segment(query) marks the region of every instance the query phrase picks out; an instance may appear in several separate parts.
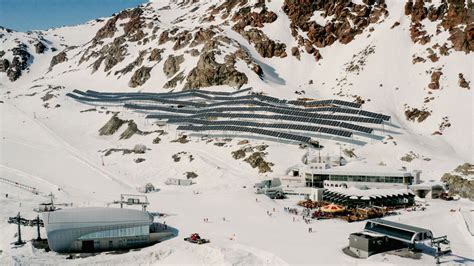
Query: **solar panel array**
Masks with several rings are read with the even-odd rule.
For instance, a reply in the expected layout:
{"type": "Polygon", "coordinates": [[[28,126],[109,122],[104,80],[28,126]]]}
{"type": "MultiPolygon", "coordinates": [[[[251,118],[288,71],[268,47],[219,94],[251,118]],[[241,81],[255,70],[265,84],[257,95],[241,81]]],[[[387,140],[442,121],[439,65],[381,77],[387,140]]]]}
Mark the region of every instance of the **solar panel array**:
{"type": "Polygon", "coordinates": [[[359,103],[349,102],[335,99],[327,100],[286,100],[251,92],[251,88],[230,92],[222,92],[203,90],[193,90],[164,93],[134,92],[100,92],[89,90],[85,92],[76,90],[66,95],[76,100],[87,103],[117,104],[129,109],[147,113],[146,118],[164,120],[168,123],[179,125],[178,129],[197,132],[208,131],[232,131],[249,133],[308,144],[315,142],[307,135],[322,134],[347,138],[351,138],[355,132],[367,134],[373,133],[373,128],[365,125],[375,124],[381,124],[391,119],[388,115],[361,110],[359,103]],[[294,135],[294,131],[300,132],[294,135]]]}

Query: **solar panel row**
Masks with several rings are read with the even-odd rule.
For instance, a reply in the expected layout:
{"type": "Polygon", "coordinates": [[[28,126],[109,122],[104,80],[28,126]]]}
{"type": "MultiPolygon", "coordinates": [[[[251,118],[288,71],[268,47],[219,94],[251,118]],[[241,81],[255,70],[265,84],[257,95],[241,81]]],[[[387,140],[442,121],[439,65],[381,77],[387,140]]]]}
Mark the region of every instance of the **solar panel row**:
{"type": "Polygon", "coordinates": [[[307,101],[297,100],[289,101],[288,103],[295,105],[311,106],[326,105],[337,105],[346,106],[354,108],[360,108],[361,104],[352,102],[345,101],[333,99],[332,100],[312,101],[307,101]]]}
{"type": "Polygon", "coordinates": [[[188,126],[180,126],[177,128],[178,130],[193,131],[198,131],[196,132],[205,131],[236,131],[257,134],[282,139],[299,142],[299,143],[310,144],[317,146],[319,146],[316,141],[314,141],[309,137],[293,134],[281,132],[277,132],[263,129],[249,127],[231,126],[195,126],[192,125],[188,126]]]}
{"type": "Polygon", "coordinates": [[[150,96],[156,96],[158,97],[171,95],[176,96],[185,95],[194,93],[198,92],[202,94],[206,94],[224,96],[230,96],[250,91],[253,88],[244,88],[246,89],[239,90],[232,92],[216,92],[205,90],[190,90],[175,92],[158,93],[144,92],[99,92],[92,90],[88,90],[85,92],[91,95],[106,96],[112,97],[133,96],[139,96],[143,95],[150,96]]]}
{"type": "Polygon", "coordinates": [[[283,115],[269,115],[255,114],[233,113],[207,113],[203,114],[198,114],[189,116],[192,118],[215,117],[234,118],[262,119],[279,120],[283,120],[297,122],[303,122],[315,124],[322,124],[336,127],[340,127],[366,133],[371,133],[374,129],[363,126],[355,125],[350,123],[338,121],[315,118],[302,117],[283,115]]]}
{"type": "Polygon", "coordinates": [[[352,132],[329,128],[315,126],[301,125],[297,124],[265,123],[246,121],[220,120],[222,121],[206,120],[199,119],[181,118],[169,118],[167,122],[174,124],[186,124],[209,125],[235,125],[245,127],[262,127],[278,129],[283,129],[303,131],[311,132],[316,133],[321,133],[339,136],[346,137],[352,137],[352,132]]]}

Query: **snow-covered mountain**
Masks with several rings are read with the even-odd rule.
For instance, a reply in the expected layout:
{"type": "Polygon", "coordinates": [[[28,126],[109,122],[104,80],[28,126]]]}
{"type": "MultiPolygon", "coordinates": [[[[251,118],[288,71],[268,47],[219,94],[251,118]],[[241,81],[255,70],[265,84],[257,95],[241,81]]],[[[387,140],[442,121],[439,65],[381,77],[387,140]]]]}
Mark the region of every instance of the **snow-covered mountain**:
{"type": "Polygon", "coordinates": [[[288,98],[299,97],[294,91],[304,91],[304,97],[321,98],[340,98],[363,102],[366,106],[391,115],[405,129],[451,149],[449,154],[467,162],[472,159],[472,137],[465,129],[472,129],[472,96],[470,85],[473,74],[474,29],[472,22],[472,4],[462,1],[407,2],[363,1],[325,1],[320,3],[309,1],[243,1],[172,1],[168,4],[156,1],[78,26],[24,33],[2,28],[2,59],[0,70],[2,87],[13,92],[37,85],[61,85],[68,89],[81,88],[116,91],[165,91],[220,86],[225,89],[248,86],[271,95],[288,98]],[[456,109],[451,106],[456,101],[456,109]]]}
{"type": "MultiPolygon", "coordinates": [[[[241,139],[205,141],[195,140],[184,144],[172,142],[177,139],[176,127],[151,125],[142,114],[106,107],[91,107],[74,101],[64,95],[74,89],[119,92],[165,92],[204,88],[231,91],[251,86],[254,91],[281,98],[339,99],[363,103],[363,108],[389,115],[397,129],[386,133],[384,141],[373,141],[359,148],[344,144],[343,149],[354,148],[355,158],[348,158],[352,164],[378,164],[396,168],[420,169],[424,180],[439,180],[443,174],[465,163],[474,163],[474,112],[473,108],[474,50],[473,6],[470,0],[395,1],[373,0],[335,0],[321,1],[299,0],[183,0],[155,1],[80,25],[26,33],[0,28],[0,150],[0,173],[36,187],[45,192],[59,188],[58,199],[78,202],[83,206],[108,203],[122,192],[135,192],[137,186],[150,182],[161,186],[168,177],[182,177],[192,172],[198,175],[194,188],[216,196],[201,199],[203,205],[231,216],[226,206],[240,207],[231,196],[254,199],[252,192],[239,188],[253,184],[259,177],[284,175],[290,166],[300,163],[307,152],[294,145],[249,140],[253,150],[263,149],[267,161],[272,163],[271,170],[262,174],[242,160],[234,159],[232,153],[244,145],[241,139]],[[98,132],[116,112],[122,121],[117,134],[100,136],[98,132]],[[120,137],[132,119],[143,133],[127,138],[120,137]],[[145,154],[120,154],[125,149],[131,149],[137,144],[147,145],[145,154]]],[[[253,239],[256,247],[237,246],[192,251],[192,256],[205,262],[254,264],[311,263],[311,258],[299,255],[314,252],[306,247],[299,253],[287,253],[284,246],[273,245],[268,239],[253,239]],[[282,258],[263,251],[267,245],[282,258]],[[249,260],[243,258],[251,253],[249,260]]],[[[198,211],[183,203],[177,194],[192,202],[194,198],[177,189],[163,186],[162,195],[151,196],[152,206],[169,213],[179,212],[201,219],[198,211]]],[[[176,259],[185,253],[181,245],[174,243],[167,250],[143,252],[156,259],[172,257],[164,263],[188,263],[193,260],[176,259]]],[[[39,262],[33,260],[34,255],[8,249],[8,256],[24,262],[48,263],[58,258],[45,256],[39,262]]],[[[322,155],[339,155],[341,143],[322,140],[322,155]]],[[[426,217],[408,216],[407,221],[418,223],[436,223],[434,212],[426,217]]],[[[29,201],[24,208],[35,207],[39,199],[19,193],[17,201],[29,201]]],[[[334,240],[327,234],[328,247],[320,250],[324,254],[347,240],[334,240]]],[[[192,221],[169,218],[189,231],[192,221]]],[[[113,264],[113,259],[101,254],[97,261],[113,264]]],[[[356,231],[356,225],[344,229],[331,225],[332,230],[356,231]]],[[[219,228],[214,234],[232,234],[231,229],[219,228]]],[[[253,216],[262,211],[251,205],[246,205],[253,216]]],[[[235,222],[243,226],[252,221],[236,217],[235,222]]],[[[283,233],[281,238],[298,243],[289,233],[283,233]]],[[[237,231],[238,236],[251,238],[251,232],[237,231]]],[[[0,242],[0,250],[6,250],[9,239],[0,242]]],[[[0,211],[1,218],[10,215],[12,209],[0,211]]],[[[14,233],[9,226],[1,224],[0,230],[14,233]]],[[[278,231],[279,223],[270,223],[269,227],[278,231]]],[[[385,258],[378,256],[373,262],[382,262],[385,258]]],[[[133,254],[125,261],[136,262],[133,254]]],[[[342,259],[339,263],[358,263],[342,259]]],[[[263,202],[268,209],[274,203],[263,202]]],[[[156,262],[141,259],[141,263],[156,262]]]]}

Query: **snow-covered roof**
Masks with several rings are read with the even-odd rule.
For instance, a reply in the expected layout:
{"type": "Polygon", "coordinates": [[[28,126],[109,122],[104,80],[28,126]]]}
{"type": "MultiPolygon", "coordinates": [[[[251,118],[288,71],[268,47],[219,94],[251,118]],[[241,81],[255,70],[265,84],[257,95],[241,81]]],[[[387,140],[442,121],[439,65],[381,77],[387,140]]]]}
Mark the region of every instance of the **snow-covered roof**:
{"type": "Polygon", "coordinates": [[[419,184],[415,184],[410,186],[411,189],[422,189],[429,190],[433,188],[434,187],[439,187],[444,188],[444,184],[442,182],[438,181],[428,181],[419,184]]]}
{"type": "Polygon", "coordinates": [[[414,176],[410,172],[405,170],[391,167],[377,165],[367,164],[369,165],[361,164],[348,164],[348,165],[325,169],[312,168],[310,164],[301,168],[300,167],[301,171],[308,173],[320,174],[337,175],[352,175],[375,176],[414,176]]]}
{"type": "Polygon", "coordinates": [[[73,227],[80,227],[79,224],[83,225],[94,224],[107,224],[130,223],[151,223],[154,218],[147,213],[139,210],[120,208],[92,207],[85,207],[83,208],[72,208],[43,213],[43,219],[46,226],[51,225],[59,224],[63,225],[67,224],[74,225],[73,227]]]}

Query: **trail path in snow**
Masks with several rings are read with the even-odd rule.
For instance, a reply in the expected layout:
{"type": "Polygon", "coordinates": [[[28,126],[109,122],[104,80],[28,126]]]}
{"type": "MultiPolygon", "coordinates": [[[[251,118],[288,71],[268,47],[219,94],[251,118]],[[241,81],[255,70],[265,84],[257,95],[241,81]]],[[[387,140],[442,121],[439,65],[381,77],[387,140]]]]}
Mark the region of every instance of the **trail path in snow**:
{"type": "Polygon", "coordinates": [[[74,147],[67,142],[52,130],[44,123],[40,119],[36,118],[32,118],[24,111],[14,104],[7,103],[23,114],[25,116],[39,126],[61,146],[65,150],[76,159],[84,165],[92,169],[97,172],[102,176],[109,180],[113,181],[127,188],[133,188],[133,186],[128,183],[123,181],[116,177],[112,174],[105,170],[101,168],[92,162],[84,155],[74,147]]]}

